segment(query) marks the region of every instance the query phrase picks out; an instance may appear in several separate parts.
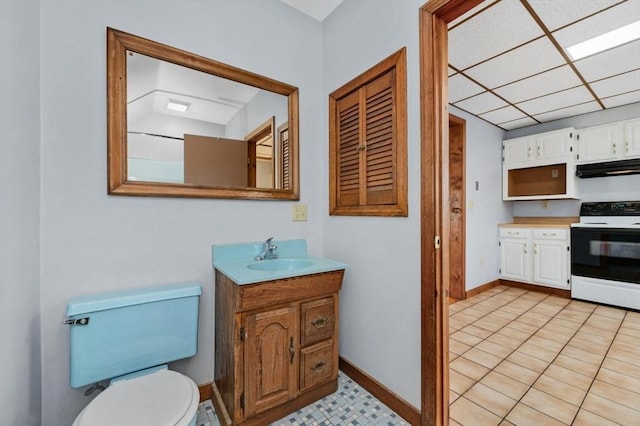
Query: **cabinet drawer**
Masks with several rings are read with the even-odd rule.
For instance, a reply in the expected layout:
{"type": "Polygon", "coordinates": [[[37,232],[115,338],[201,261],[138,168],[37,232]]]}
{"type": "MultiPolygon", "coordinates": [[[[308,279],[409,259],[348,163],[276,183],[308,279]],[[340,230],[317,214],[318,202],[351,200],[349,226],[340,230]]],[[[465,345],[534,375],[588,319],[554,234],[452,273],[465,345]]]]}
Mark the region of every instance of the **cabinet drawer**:
{"type": "Polygon", "coordinates": [[[561,228],[550,228],[548,229],[533,229],[533,235],[534,239],[560,240],[568,240],[568,230],[561,228]]]}
{"type": "Polygon", "coordinates": [[[335,318],[334,297],[325,298],[301,304],[301,346],[306,346],[333,337],[335,328],[335,318]]]}
{"type": "Polygon", "coordinates": [[[300,391],[304,391],[319,384],[329,381],[337,377],[337,357],[334,351],[334,340],[331,339],[309,347],[305,348],[301,350],[300,370],[300,391]]]}
{"type": "Polygon", "coordinates": [[[531,234],[531,229],[523,227],[499,227],[499,236],[509,238],[529,238],[531,234]]]}

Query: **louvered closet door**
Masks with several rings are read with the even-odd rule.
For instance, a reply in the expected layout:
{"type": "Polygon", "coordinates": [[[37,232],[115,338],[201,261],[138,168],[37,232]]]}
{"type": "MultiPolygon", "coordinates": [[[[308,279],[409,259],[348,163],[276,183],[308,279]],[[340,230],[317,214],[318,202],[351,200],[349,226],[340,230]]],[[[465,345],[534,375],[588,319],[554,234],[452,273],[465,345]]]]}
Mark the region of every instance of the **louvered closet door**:
{"type": "Polygon", "coordinates": [[[281,181],[281,188],[287,190],[291,190],[291,168],[290,161],[291,163],[290,152],[289,133],[288,122],[278,127],[278,129],[280,152],[279,161],[280,161],[281,181]]]}
{"type": "Polygon", "coordinates": [[[370,205],[396,204],[395,177],[395,142],[394,90],[393,84],[394,80],[393,70],[380,77],[365,87],[366,110],[364,162],[364,181],[363,190],[364,204],[370,205]]]}
{"type": "Polygon", "coordinates": [[[339,206],[356,206],[360,205],[361,146],[360,109],[360,91],[357,91],[339,100],[337,109],[338,113],[338,165],[337,194],[339,206]]]}

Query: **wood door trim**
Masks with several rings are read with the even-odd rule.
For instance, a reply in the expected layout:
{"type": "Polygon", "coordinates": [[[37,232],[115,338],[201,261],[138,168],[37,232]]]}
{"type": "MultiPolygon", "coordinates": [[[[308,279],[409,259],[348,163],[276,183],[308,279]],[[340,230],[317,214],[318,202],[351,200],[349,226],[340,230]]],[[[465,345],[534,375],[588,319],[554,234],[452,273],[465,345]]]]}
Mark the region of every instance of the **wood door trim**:
{"type": "Polygon", "coordinates": [[[466,270],[465,266],[466,258],[465,252],[466,242],[466,127],[466,120],[449,113],[448,117],[449,139],[449,168],[450,174],[449,179],[450,193],[449,202],[447,206],[451,224],[449,255],[451,259],[450,276],[450,287],[449,296],[461,300],[466,298],[466,270]],[[453,211],[458,208],[458,212],[453,211]]]}
{"type": "Polygon", "coordinates": [[[448,215],[443,215],[443,207],[448,195],[448,186],[442,184],[448,181],[448,158],[444,158],[443,152],[448,155],[448,81],[447,23],[479,4],[483,0],[429,0],[419,11],[420,63],[421,165],[421,382],[421,425],[445,425],[449,423],[448,337],[448,292],[447,283],[442,277],[448,275],[448,253],[434,244],[437,235],[446,246],[448,234],[448,215]]]}

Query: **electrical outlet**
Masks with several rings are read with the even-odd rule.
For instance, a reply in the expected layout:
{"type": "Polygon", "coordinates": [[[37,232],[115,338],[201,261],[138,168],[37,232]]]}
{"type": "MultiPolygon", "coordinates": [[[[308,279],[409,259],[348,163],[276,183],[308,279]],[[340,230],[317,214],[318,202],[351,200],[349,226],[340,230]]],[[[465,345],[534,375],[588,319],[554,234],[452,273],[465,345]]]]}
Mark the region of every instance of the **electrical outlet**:
{"type": "Polygon", "coordinates": [[[552,169],[552,176],[550,177],[554,178],[558,178],[559,174],[559,173],[558,169],[552,169]]]}
{"type": "Polygon", "coordinates": [[[542,200],[541,205],[542,209],[547,209],[548,207],[548,201],[546,200],[542,200]]]}
{"type": "Polygon", "coordinates": [[[305,204],[295,204],[293,207],[293,213],[292,220],[295,221],[307,221],[307,205],[305,204]]]}

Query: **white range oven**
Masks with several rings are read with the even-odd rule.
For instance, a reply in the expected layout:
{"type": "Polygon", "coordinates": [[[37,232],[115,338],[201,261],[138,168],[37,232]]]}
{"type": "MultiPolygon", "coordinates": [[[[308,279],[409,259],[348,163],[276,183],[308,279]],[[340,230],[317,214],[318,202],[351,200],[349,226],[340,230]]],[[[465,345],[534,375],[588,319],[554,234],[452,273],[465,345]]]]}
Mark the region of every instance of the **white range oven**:
{"type": "Polygon", "coordinates": [[[582,203],[580,211],[580,222],[571,225],[571,297],[574,298],[633,309],[640,310],[640,201],[626,201],[624,202],[596,202],[582,203]]]}

